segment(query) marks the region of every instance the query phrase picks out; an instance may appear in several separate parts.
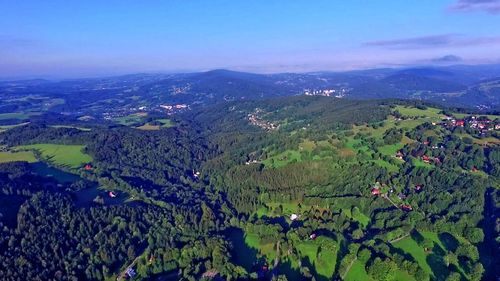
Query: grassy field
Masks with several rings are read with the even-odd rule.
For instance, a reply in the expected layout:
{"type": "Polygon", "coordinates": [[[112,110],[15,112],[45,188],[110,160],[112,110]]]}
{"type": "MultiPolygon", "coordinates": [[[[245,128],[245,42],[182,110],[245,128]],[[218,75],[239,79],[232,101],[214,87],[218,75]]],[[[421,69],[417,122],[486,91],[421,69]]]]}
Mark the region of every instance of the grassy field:
{"type": "Polygon", "coordinates": [[[43,159],[57,165],[74,169],[81,167],[84,164],[92,161],[92,157],[84,153],[83,152],[84,145],[71,145],[49,144],[35,144],[33,145],[19,146],[14,149],[19,150],[31,150],[38,151],[43,159]]]}
{"type": "Polygon", "coordinates": [[[287,150],[275,156],[266,159],[262,162],[266,167],[273,168],[279,168],[285,166],[290,163],[296,161],[298,162],[301,161],[301,155],[299,151],[295,150],[287,150]]]}
{"type": "Polygon", "coordinates": [[[0,152],[0,163],[12,162],[19,161],[25,161],[31,163],[37,162],[37,160],[33,152],[31,151],[20,151],[18,152],[0,152]]]}
{"type": "Polygon", "coordinates": [[[374,160],[370,160],[379,166],[387,169],[387,171],[392,172],[397,172],[399,169],[399,167],[395,165],[381,159],[378,159],[374,160]]]}
{"type": "Polygon", "coordinates": [[[174,127],[175,125],[175,124],[172,120],[168,119],[158,119],[155,121],[157,121],[161,123],[162,123],[162,128],[167,128],[174,127]]]}
{"type": "Polygon", "coordinates": [[[154,131],[159,130],[162,128],[168,128],[173,127],[176,125],[169,119],[158,119],[154,121],[156,121],[160,123],[161,124],[155,123],[159,125],[152,125],[154,124],[153,122],[144,124],[144,125],[136,127],[136,129],[148,131],[154,131]]]}
{"type": "Polygon", "coordinates": [[[146,114],[140,113],[135,113],[137,114],[133,114],[126,116],[114,118],[113,120],[119,124],[126,126],[130,126],[143,121],[143,118],[147,116],[147,112],[146,114]]]}
{"type": "Polygon", "coordinates": [[[378,151],[383,154],[386,155],[390,156],[394,156],[398,150],[402,149],[404,145],[403,143],[398,143],[390,145],[386,145],[379,147],[378,146],[378,151]]]}
{"type": "Polygon", "coordinates": [[[432,274],[432,270],[428,263],[427,262],[427,257],[428,253],[426,253],[422,247],[420,247],[414,239],[410,237],[401,240],[393,244],[394,247],[398,248],[411,255],[422,268],[423,269],[430,274],[432,274]]]}
{"type": "Polygon", "coordinates": [[[396,144],[380,146],[378,149],[379,152],[385,155],[390,156],[394,156],[396,153],[398,151],[404,147],[404,145],[409,144],[414,142],[415,141],[411,139],[406,136],[403,136],[401,142],[396,144]]]}
{"type": "Polygon", "coordinates": [[[282,206],[283,210],[282,215],[288,218],[291,214],[295,213],[296,214],[300,214],[300,209],[299,211],[298,203],[284,203],[274,202],[272,203],[268,203],[267,202],[266,207],[262,207],[257,210],[255,214],[260,218],[264,216],[273,217],[275,216],[275,212],[280,205],[282,206]]]}
{"type": "Polygon", "coordinates": [[[366,227],[369,223],[370,222],[370,218],[364,214],[360,212],[354,216],[352,214],[351,209],[347,208],[343,209],[342,208],[342,212],[348,217],[359,222],[362,226],[366,227]]]}
{"type": "Polygon", "coordinates": [[[250,247],[259,250],[260,253],[265,256],[267,261],[272,264],[272,262],[276,256],[276,251],[274,248],[274,243],[261,243],[260,239],[259,239],[258,235],[251,233],[246,233],[245,236],[245,243],[250,247]]]}
{"type": "MultiPolygon", "coordinates": [[[[451,249],[445,245],[437,233],[433,232],[424,231],[419,234],[435,243],[432,251],[426,252],[412,237],[408,237],[393,244],[394,247],[402,250],[406,253],[410,254],[421,267],[432,276],[438,279],[448,274],[448,270],[444,264],[443,257],[446,252],[451,249]]],[[[463,269],[460,264],[455,264],[459,271],[466,276],[463,269]]],[[[453,238],[460,240],[460,238],[453,238]]]]}
{"type": "Polygon", "coordinates": [[[27,119],[31,116],[29,114],[21,113],[1,113],[0,116],[0,120],[13,119],[27,119]]]}
{"type": "Polygon", "coordinates": [[[75,126],[67,125],[54,125],[50,127],[57,128],[72,128],[77,129],[81,131],[91,131],[91,129],[89,128],[75,126]]]}
{"type": "Polygon", "coordinates": [[[429,163],[425,163],[423,160],[415,158],[412,158],[413,162],[415,167],[423,167],[431,169],[435,167],[433,165],[429,163]]]}
{"type": "MultiPolygon", "coordinates": [[[[485,116],[489,119],[492,120],[496,120],[494,119],[500,118],[500,115],[485,115],[479,114],[479,116],[485,116]]],[[[461,119],[466,117],[467,116],[471,115],[470,114],[454,113],[454,117],[461,119]]]]}
{"type": "Polygon", "coordinates": [[[13,119],[23,120],[28,119],[32,116],[40,115],[42,113],[36,112],[25,113],[19,112],[14,112],[12,113],[1,113],[0,116],[0,120],[13,119]]]}
{"type": "Polygon", "coordinates": [[[401,115],[409,117],[421,117],[423,116],[427,118],[439,119],[440,121],[444,116],[444,115],[438,113],[442,110],[440,109],[434,108],[428,107],[428,108],[424,110],[416,108],[417,107],[396,106],[396,108],[395,109],[401,113],[401,115]]]}
{"type": "MultiPolygon", "coordinates": [[[[332,276],[335,271],[335,267],[336,263],[338,246],[337,242],[328,237],[321,236],[314,240],[310,240],[298,241],[295,243],[295,247],[300,256],[301,259],[306,261],[313,266],[317,274],[329,278],[332,276]]],[[[246,233],[244,239],[246,245],[251,248],[258,250],[271,265],[276,256],[275,243],[262,243],[258,235],[251,233],[246,233]]],[[[289,255],[285,255],[281,257],[284,260],[289,260],[291,263],[293,268],[298,269],[299,261],[297,260],[291,260],[289,255]]]]}
{"type": "Polygon", "coordinates": [[[350,270],[345,277],[345,281],[373,281],[373,280],[367,273],[365,269],[365,264],[359,260],[356,260],[352,266],[350,270]]]}
{"type": "Polygon", "coordinates": [[[141,126],[135,128],[137,129],[147,131],[155,131],[160,130],[160,125],[152,125],[149,123],[147,123],[141,126]]]}
{"type": "Polygon", "coordinates": [[[0,126],[0,132],[2,131],[6,131],[6,130],[21,126],[23,126],[28,124],[31,122],[26,122],[22,123],[13,125],[6,125],[0,126]]]}
{"type": "Polygon", "coordinates": [[[335,271],[335,268],[337,256],[338,246],[336,242],[330,238],[321,236],[314,240],[302,241],[296,245],[296,247],[302,258],[308,259],[311,264],[315,267],[317,274],[329,278],[332,276],[335,271]],[[329,248],[329,250],[321,250],[320,252],[321,247],[325,248],[329,248]],[[331,248],[337,249],[332,251],[331,248]]]}

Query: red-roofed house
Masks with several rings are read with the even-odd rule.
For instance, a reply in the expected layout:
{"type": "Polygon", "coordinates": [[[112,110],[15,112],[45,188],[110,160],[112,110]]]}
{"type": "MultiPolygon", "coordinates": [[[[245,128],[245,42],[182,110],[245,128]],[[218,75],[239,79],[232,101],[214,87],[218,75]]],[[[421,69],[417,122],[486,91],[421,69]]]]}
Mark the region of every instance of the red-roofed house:
{"type": "Polygon", "coordinates": [[[425,163],[430,163],[430,157],[426,155],[424,155],[423,154],[422,159],[425,163]]]}
{"type": "Polygon", "coordinates": [[[405,211],[412,211],[412,209],[411,205],[406,204],[402,204],[404,205],[401,205],[401,209],[405,211]]]}

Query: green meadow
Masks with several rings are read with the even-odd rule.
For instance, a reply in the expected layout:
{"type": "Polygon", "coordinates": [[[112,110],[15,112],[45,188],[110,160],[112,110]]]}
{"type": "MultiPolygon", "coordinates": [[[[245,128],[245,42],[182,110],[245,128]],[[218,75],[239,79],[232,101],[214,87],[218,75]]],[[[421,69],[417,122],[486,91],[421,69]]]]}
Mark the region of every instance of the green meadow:
{"type": "MultiPolygon", "coordinates": [[[[448,274],[448,270],[444,263],[443,258],[446,253],[451,250],[449,245],[448,245],[440,239],[438,233],[426,231],[418,232],[423,238],[431,240],[434,245],[432,249],[425,251],[423,247],[418,244],[414,237],[410,236],[403,239],[393,244],[394,247],[402,250],[413,258],[419,265],[423,269],[431,275],[438,279],[448,274]]],[[[454,264],[463,275],[466,276],[463,269],[460,264],[454,264]]],[[[452,240],[460,241],[460,238],[454,237],[452,240]]]]}
{"type": "Polygon", "coordinates": [[[12,162],[19,161],[25,161],[31,163],[37,162],[37,160],[33,152],[31,151],[26,151],[12,152],[8,151],[6,152],[0,152],[0,163],[12,162]]]}
{"type": "Polygon", "coordinates": [[[91,129],[89,128],[81,127],[77,126],[65,125],[54,125],[50,127],[57,128],[72,128],[77,129],[81,131],[91,131],[91,129]]]}
{"type": "Polygon", "coordinates": [[[112,119],[117,123],[126,126],[130,126],[135,124],[143,122],[145,116],[146,118],[147,114],[148,113],[140,114],[142,113],[137,113],[135,114],[131,114],[127,116],[119,117],[112,119]]]}
{"type": "Polygon", "coordinates": [[[84,145],[73,145],[51,144],[34,144],[32,145],[27,145],[15,147],[16,151],[27,150],[31,150],[35,151],[39,153],[41,158],[44,160],[59,166],[67,167],[72,169],[76,169],[80,167],[84,164],[92,161],[92,157],[87,154],[83,153],[84,145]]]}
{"type": "Polygon", "coordinates": [[[163,128],[167,128],[174,127],[175,125],[175,124],[172,120],[168,119],[159,119],[155,120],[163,124],[160,126],[163,128]]]}
{"type": "Polygon", "coordinates": [[[15,112],[11,113],[1,113],[0,116],[0,120],[14,119],[23,120],[28,119],[32,116],[41,115],[41,113],[39,112],[31,112],[27,113],[19,112],[15,112]]]}

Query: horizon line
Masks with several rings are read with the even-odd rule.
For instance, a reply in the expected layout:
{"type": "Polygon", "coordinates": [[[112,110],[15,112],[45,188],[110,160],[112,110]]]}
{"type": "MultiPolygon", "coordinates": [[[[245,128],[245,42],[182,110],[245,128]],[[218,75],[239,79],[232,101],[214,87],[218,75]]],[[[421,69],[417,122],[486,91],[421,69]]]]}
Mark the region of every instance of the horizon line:
{"type": "Polygon", "coordinates": [[[426,68],[442,68],[464,66],[472,67],[479,66],[500,66],[500,63],[478,63],[474,64],[460,63],[455,64],[421,64],[384,66],[374,67],[363,67],[346,70],[336,70],[330,69],[307,71],[282,71],[268,72],[248,71],[242,70],[237,67],[216,67],[208,69],[188,70],[181,70],[147,71],[130,72],[121,74],[85,75],[78,75],[66,77],[61,77],[58,75],[25,75],[9,77],[0,77],[0,82],[17,82],[35,80],[44,80],[53,82],[62,81],[113,78],[134,75],[174,75],[191,74],[206,73],[216,71],[225,71],[261,75],[297,74],[333,73],[345,73],[361,71],[365,71],[387,69],[391,69],[395,70],[399,69],[426,68]]]}

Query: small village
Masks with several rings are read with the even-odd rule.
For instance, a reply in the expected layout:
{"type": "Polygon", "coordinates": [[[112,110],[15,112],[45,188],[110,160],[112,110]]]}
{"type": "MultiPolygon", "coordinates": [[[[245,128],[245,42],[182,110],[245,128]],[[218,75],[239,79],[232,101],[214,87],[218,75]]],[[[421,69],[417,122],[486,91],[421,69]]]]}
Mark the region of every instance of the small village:
{"type": "Polygon", "coordinates": [[[341,89],[327,89],[317,90],[305,89],[303,93],[304,95],[309,96],[323,96],[341,98],[345,97],[348,92],[348,89],[344,88],[339,88],[341,89]]]}
{"type": "Polygon", "coordinates": [[[269,121],[263,120],[261,115],[263,112],[263,110],[259,108],[256,108],[254,112],[247,115],[248,120],[252,125],[257,126],[265,130],[270,131],[277,130],[279,127],[279,125],[269,121]]]}
{"type": "Polygon", "coordinates": [[[185,104],[161,104],[163,105],[159,105],[159,107],[167,112],[167,115],[171,115],[175,113],[181,112],[186,110],[189,109],[189,105],[185,104]]]}
{"type": "MultiPolygon", "coordinates": [[[[463,119],[457,119],[451,116],[446,116],[440,124],[442,126],[445,128],[449,128],[462,127],[476,129],[482,133],[486,133],[488,131],[500,130],[500,122],[498,119],[494,120],[490,120],[488,117],[471,115],[466,117],[463,119]]],[[[436,125],[435,123],[432,125],[436,125]]]]}
{"type": "MultiPolygon", "coordinates": [[[[378,182],[376,182],[371,188],[370,192],[372,196],[378,197],[379,196],[389,202],[395,207],[403,211],[408,212],[413,211],[413,207],[405,201],[409,195],[403,191],[398,192],[396,188],[387,186],[378,182]],[[394,201],[400,201],[397,203],[394,201]]],[[[423,190],[423,185],[419,184],[417,184],[412,187],[417,194],[423,190]]]]}

